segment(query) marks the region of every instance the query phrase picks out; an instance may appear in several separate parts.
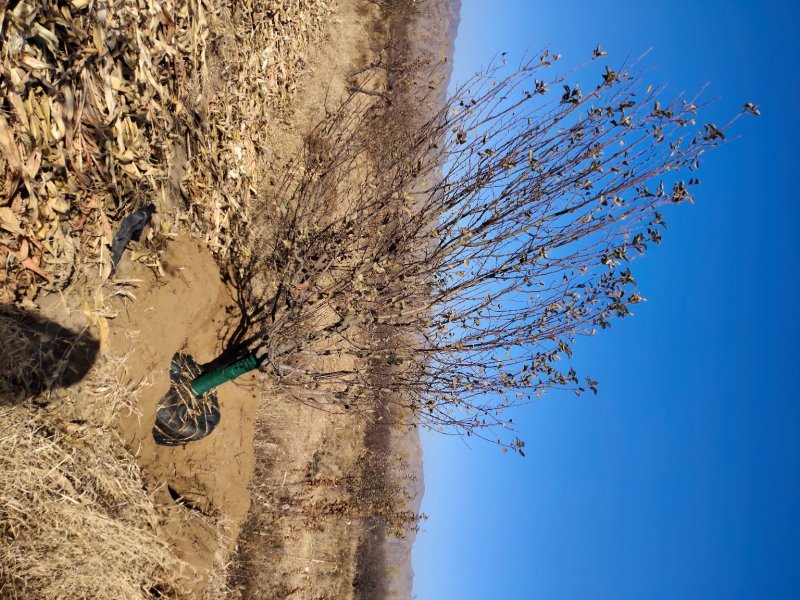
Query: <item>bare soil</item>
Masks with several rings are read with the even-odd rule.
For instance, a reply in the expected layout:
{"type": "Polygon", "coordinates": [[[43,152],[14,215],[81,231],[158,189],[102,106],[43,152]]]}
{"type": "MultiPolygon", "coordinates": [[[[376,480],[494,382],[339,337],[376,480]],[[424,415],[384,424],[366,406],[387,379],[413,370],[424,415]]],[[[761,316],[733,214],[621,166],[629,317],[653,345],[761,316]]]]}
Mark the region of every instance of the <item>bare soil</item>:
{"type": "MultiPolygon", "coordinates": [[[[249,374],[219,388],[222,422],[209,437],[182,447],[156,446],[151,433],[158,401],[169,389],[168,367],[175,352],[189,353],[202,365],[218,356],[239,315],[232,290],[222,280],[219,265],[233,233],[202,239],[189,235],[193,227],[164,221],[157,225],[155,237],[126,251],[113,281],[104,283],[99,275],[89,285],[37,298],[42,314],[79,332],[88,327],[99,338],[101,355],[118,357],[129,386],[139,391],[113,427],[134,458],[149,499],[155,504],[153,528],[179,560],[185,562],[175,592],[180,598],[282,598],[305,599],[370,597],[358,563],[382,552],[380,536],[373,545],[362,544],[370,526],[362,519],[309,513],[308,506],[334,506],[346,491],[338,484],[364,457],[368,423],[360,415],[326,413],[271,387],[256,374],[249,374]]],[[[237,85],[224,65],[249,59],[236,44],[242,12],[217,15],[222,28],[213,32],[218,40],[208,52],[204,84],[188,81],[187,104],[195,103],[199,118],[212,120],[217,113],[226,111],[248,171],[256,188],[242,211],[258,212],[260,203],[277,201],[271,182],[300,150],[309,131],[347,94],[349,76],[376,59],[391,32],[379,3],[362,0],[312,3],[315,16],[323,3],[329,11],[323,37],[306,50],[303,76],[287,74],[287,65],[265,63],[270,91],[281,101],[260,106],[256,97],[247,119],[219,100],[237,85]]],[[[178,135],[166,150],[168,183],[157,203],[162,212],[186,215],[185,202],[196,211],[187,181],[198,169],[196,149],[178,135]]],[[[290,24],[302,23],[305,0],[291,3],[292,16],[276,14],[290,24]]],[[[226,224],[213,203],[206,203],[218,230],[226,224]]],[[[396,597],[411,589],[408,563],[398,569],[409,582],[396,597]]],[[[111,238],[108,222],[103,220],[104,238],[111,238]]],[[[157,597],[162,590],[143,590],[157,597]]]]}
{"type": "Polygon", "coordinates": [[[167,541],[177,549],[178,555],[196,568],[200,577],[194,587],[200,592],[208,584],[208,571],[230,554],[250,504],[247,486],[253,471],[253,423],[258,394],[255,374],[248,374],[220,388],[218,392],[222,421],[213,434],[204,439],[184,446],[170,447],[156,445],[151,432],[158,401],[169,388],[168,371],[173,354],[178,351],[190,354],[201,364],[209,362],[222,352],[225,331],[232,325],[236,311],[230,292],[220,279],[218,268],[207,249],[188,237],[179,237],[169,242],[161,260],[164,276],[157,276],[153,269],[136,262],[122,263],[118,278],[141,279],[140,287],[134,288],[135,302],[123,296],[116,297],[118,314],[110,328],[109,351],[128,357],[128,368],[133,377],[146,377],[152,384],[141,393],[135,413],[121,419],[119,428],[126,445],[136,458],[144,473],[146,483],[159,503],[172,508],[164,525],[167,541]]]}
{"type": "MultiPolygon", "coordinates": [[[[209,437],[183,447],[156,446],[151,433],[157,402],[169,388],[168,370],[174,352],[190,353],[201,365],[217,357],[238,316],[232,291],[221,280],[218,266],[205,245],[183,234],[168,240],[155,263],[152,255],[137,262],[126,253],[111,289],[123,292],[111,297],[107,350],[125,357],[130,379],[146,381],[133,412],[120,418],[118,431],[142,470],[146,486],[158,504],[167,509],[159,530],[178,556],[194,568],[196,577],[185,579],[184,590],[188,598],[218,593],[231,598],[351,598],[360,526],[354,522],[325,522],[309,530],[303,515],[291,515],[296,507],[287,505],[282,493],[314,479],[333,479],[352,466],[362,449],[363,425],[356,417],[334,416],[301,404],[276,390],[265,389],[254,373],[220,387],[218,394],[223,421],[209,437]]],[[[317,47],[292,102],[281,109],[270,123],[270,146],[258,150],[263,163],[257,167],[264,174],[298,154],[309,131],[345,96],[347,75],[372,60],[376,39],[385,32],[377,6],[357,0],[342,0],[331,14],[323,43],[317,47]]],[[[176,195],[185,171],[186,147],[177,142],[172,151],[171,180],[176,195]]],[[[217,60],[224,64],[226,47],[223,43],[217,60]]]]}
{"type": "MultiPolygon", "coordinates": [[[[353,523],[331,525],[336,531],[321,537],[319,531],[305,531],[301,522],[283,518],[287,510],[274,490],[304,481],[310,464],[315,464],[315,476],[337,474],[356,458],[361,448],[358,425],[351,418],[332,419],[329,414],[298,404],[296,400],[259,386],[257,375],[251,374],[219,388],[222,422],[210,437],[178,448],[156,446],[151,434],[157,402],[169,387],[168,370],[174,352],[190,353],[201,364],[220,355],[226,335],[236,323],[237,311],[231,291],[221,281],[218,268],[205,245],[181,235],[167,242],[160,264],[162,272],[126,258],[120,266],[117,281],[131,280],[135,300],[122,295],[113,298],[116,317],[110,321],[109,351],[128,357],[127,367],[132,378],[145,378],[152,384],[141,393],[135,412],[121,419],[120,432],[144,473],[145,481],[159,503],[170,508],[163,526],[164,536],[180,557],[196,569],[198,578],[186,585],[190,596],[201,597],[205,589],[231,587],[225,597],[317,597],[327,589],[331,597],[349,597],[358,535],[353,523]],[[256,457],[259,464],[252,479],[256,457]]],[[[310,58],[310,66],[292,102],[279,111],[270,125],[270,146],[259,149],[263,161],[258,170],[265,172],[297,155],[307,134],[346,93],[346,76],[372,59],[371,41],[381,32],[381,20],[375,5],[355,0],[344,0],[335,7],[325,32],[325,39],[310,58]]],[[[177,190],[184,170],[185,148],[179,144],[173,149],[172,180],[177,190]]],[[[230,60],[223,42],[217,62],[230,60]]]]}

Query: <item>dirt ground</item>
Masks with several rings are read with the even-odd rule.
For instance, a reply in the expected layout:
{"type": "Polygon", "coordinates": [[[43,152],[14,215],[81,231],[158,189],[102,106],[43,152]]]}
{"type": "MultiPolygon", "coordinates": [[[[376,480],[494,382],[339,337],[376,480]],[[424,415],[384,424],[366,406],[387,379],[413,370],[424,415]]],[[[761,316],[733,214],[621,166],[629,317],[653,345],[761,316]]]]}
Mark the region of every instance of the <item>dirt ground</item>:
{"type": "Polygon", "coordinates": [[[147,484],[161,505],[174,505],[164,526],[169,542],[178,549],[179,556],[197,568],[200,577],[196,589],[204,589],[208,582],[208,569],[231,552],[241,524],[249,508],[248,484],[253,471],[253,423],[257,399],[257,375],[251,373],[223,386],[218,390],[222,420],[213,434],[202,440],[184,446],[170,447],[156,445],[151,433],[158,401],[169,388],[168,370],[172,356],[177,351],[190,354],[201,364],[211,361],[222,351],[224,333],[235,319],[235,306],[229,291],[220,279],[217,266],[206,249],[190,238],[179,237],[169,243],[162,258],[164,277],[156,277],[155,270],[130,260],[120,268],[119,278],[140,279],[141,288],[132,288],[136,301],[120,296],[114,298],[118,314],[110,328],[109,351],[128,357],[128,367],[132,376],[146,377],[153,384],[141,393],[136,412],[120,420],[120,433],[145,474],[147,484]],[[208,523],[209,518],[217,521],[225,537],[221,540],[215,527],[208,523]]]}
{"type": "MultiPolygon", "coordinates": [[[[305,501],[335,504],[338,492],[330,483],[341,478],[363,457],[365,422],[352,414],[332,414],[306,405],[272,387],[257,374],[249,374],[218,388],[222,421],[209,437],[181,447],[157,446],[151,433],[158,401],[169,389],[169,366],[175,352],[189,353],[202,365],[218,356],[239,316],[233,292],[220,275],[220,245],[190,226],[160,222],[148,241],[128,249],[111,281],[98,276],[91,285],[37,298],[42,314],[79,332],[87,328],[98,337],[102,354],[118,358],[128,381],[140,390],[129,412],[120,416],[115,429],[141,471],[143,485],[155,504],[159,520],[153,527],[181,561],[189,564],[177,595],[190,599],[233,598],[282,598],[305,599],[370,597],[357,581],[359,541],[363,531],[358,519],[320,517],[310,522],[296,490],[303,490],[305,501]]],[[[270,85],[286,80],[278,103],[253,106],[249,117],[236,114],[239,106],[219,107],[223,90],[234,90],[243,75],[224,66],[242,58],[239,45],[241,10],[221,2],[216,43],[209,50],[204,81],[214,83],[200,93],[187,82],[186,103],[196,100],[198,117],[210,121],[222,110],[238,127],[236,148],[255,187],[241,210],[258,213],[260,202],[275,202],[272,180],[301,149],[306,135],[346,94],[349,75],[376,60],[390,32],[379,3],[366,0],[335,0],[314,3],[314,15],[327,14],[321,34],[308,49],[302,76],[287,77],[285,66],[267,64],[270,85]]],[[[160,198],[152,198],[163,215],[176,214],[193,188],[185,186],[193,166],[190,142],[176,137],[168,150],[167,187],[160,198]]],[[[294,17],[276,13],[270,18],[302,21],[304,1],[275,4],[292,8],[294,17]]],[[[210,220],[220,230],[224,222],[210,220]]]]}
{"type": "MultiPolygon", "coordinates": [[[[353,598],[357,550],[360,532],[358,523],[347,519],[326,519],[310,528],[302,516],[292,514],[297,510],[292,501],[298,487],[317,480],[330,480],[340,476],[358,459],[363,448],[363,422],[350,415],[332,415],[305,405],[276,391],[265,391],[257,413],[255,444],[256,467],[250,487],[252,505],[239,540],[239,549],[231,569],[231,598],[292,598],[296,600],[316,598],[353,598]]],[[[298,153],[307,134],[345,96],[347,75],[374,60],[386,31],[377,5],[361,0],[343,0],[335,6],[326,28],[324,42],[319,45],[297,95],[285,115],[270,125],[271,143],[266,155],[268,161],[280,165],[298,153]]]]}
{"type": "MultiPolygon", "coordinates": [[[[120,416],[116,430],[140,467],[146,488],[159,507],[166,509],[158,530],[180,559],[194,568],[193,576],[187,576],[184,587],[199,598],[215,571],[223,572],[250,506],[248,486],[254,467],[254,417],[259,397],[257,375],[252,372],[218,389],[222,421],[211,436],[185,446],[170,447],[157,445],[152,435],[157,403],[169,388],[169,367],[174,352],[189,353],[202,365],[221,353],[226,332],[235,322],[236,310],[230,291],[221,280],[218,267],[205,245],[183,234],[168,241],[157,265],[131,260],[128,252],[120,263],[115,279],[95,291],[95,299],[102,296],[107,334],[101,351],[124,358],[125,375],[141,389],[131,412],[120,416]]],[[[87,319],[81,303],[86,300],[75,292],[42,299],[42,313],[67,325],[85,328],[87,319]]]]}
{"type": "MultiPolygon", "coordinates": [[[[360,448],[359,425],[349,417],[334,418],[263,387],[252,373],[221,387],[218,393],[223,420],[215,431],[203,440],[179,447],[156,446],[151,432],[158,401],[169,388],[168,366],[175,351],[191,354],[201,365],[221,353],[226,334],[235,325],[238,315],[232,292],[221,280],[219,268],[205,244],[182,233],[167,240],[155,266],[153,254],[132,261],[130,249],[121,262],[115,278],[100,289],[108,331],[104,351],[126,357],[125,369],[131,380],[145,382],[133,412],[120,418],[118,432],[141,468],[147,489],[167,513],[159,529],[176,554],[194,568],[196,577],[184,581],[187,597],[293,598],[350,597],[358,535],[356,523],[329,523],[320,530],[305,530],[302,520],[289,518],[279,489],[303,483],[312,463],[316,476],[336,476],[357,458],[360,448]]],[[[374,40],[384,33],[376,5],[359,0],[342,0],[333,7],[323,41],[315,50],[294,98],[270,124],[270,146],[259,149],[266,164],[281,164],[297,154],[308,132],[346,92],[346,75],[374,59],[374,40]]],[[[70,296],[43,301],[44,311],[63,322],[86,326],[79,297],[70,296]]],[[[171,165],[175,193],[182,178],[185,149],[179,144],[171,165]]],[[[225,43],[216,60],[224,61],[225,43]]]]}

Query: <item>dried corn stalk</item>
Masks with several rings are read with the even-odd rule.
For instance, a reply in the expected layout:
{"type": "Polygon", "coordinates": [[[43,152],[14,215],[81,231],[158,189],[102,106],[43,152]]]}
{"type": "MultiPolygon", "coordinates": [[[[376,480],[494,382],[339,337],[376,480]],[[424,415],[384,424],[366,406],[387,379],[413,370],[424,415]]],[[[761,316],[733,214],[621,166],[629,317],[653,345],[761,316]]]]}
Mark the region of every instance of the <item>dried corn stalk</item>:
{"type": "Polygon", "coordinates": [[[98,270],[108,260],[107,245],[114,221],[148,201],[154,201],[162,212],[187,208],[188,224],[205,238],[218,256],[225,259],[247,222],[248,199],[258,194],[270,111],[286,108],[331,9],[329,2],[309,0],[218,2],[211,0],[73,0],[61,4],[43,0],[23,0],[0,8],[0,235],[0,303],[34,297],[39,288],[60,289],[91,266],[98,270]],[[213,57],[207,47],[217,45],[213,57]]]}

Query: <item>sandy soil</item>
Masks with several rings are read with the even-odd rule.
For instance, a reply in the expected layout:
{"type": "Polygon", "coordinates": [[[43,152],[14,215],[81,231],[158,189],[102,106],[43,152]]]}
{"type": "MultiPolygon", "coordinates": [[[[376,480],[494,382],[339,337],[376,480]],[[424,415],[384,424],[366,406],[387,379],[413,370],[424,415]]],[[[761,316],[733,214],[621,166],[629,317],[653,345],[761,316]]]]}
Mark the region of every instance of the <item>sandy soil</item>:
{"type": "MultiPolygon", "coordinates": [[[[325,520],[310,528],[301,516],[292,516],[297,487],[339,477],[358,459],[362,446],[363,423],[351,415],[334,415],[312,408],[276,391],[267,392],[270,401],[261,403],[257,417],[255,444],[256,467],[251,486],[253,503],[244,526],[232,574],[233,597],[244,599],[255,598],[353,598],[359,528],[352,519],[325,520]]],[[[272,143],[267,153],[268,161],[280,165],[297,155],[308,132],[345,96],[348,74],[363,67],[375,58],[378,44],[386,32],[377,6],[362,0],[343,0],[336,5],[326,30],[326,39],[318,48],[295,100],[282,118],[274,121],[270,134],[272,143]]],[[[311,494],[320,497],[331,491],[319,488],[311,494]]]]}
{"type": "MultiPolygon", "coordinates": [[[[172,546],[178,556],[196,570],[182,582],[190,597],[201,597],[211,578],[223,573],[251,504],[248,486],[254,467],[254,422],[258,396],[257,374],[250,373],[218,389],[222,421],[210,437],[184,446],[170,447],[156,445],[151,433],[158,401],[169,388],[169,367],[174,352],[190,353],[201,365],[220,355],[227,330],[235,324],[237,310],[230,291],[221,280],[218,267],[207,248],[187,235],[169,240],[155,263],[153,253],[139,261],[131,260],[130,250],[124,255],[114,279],[95,292],[95,298],[102,296],[108,329],[103,351],[124,358],[125,370],[131,382],[143,385],[131,413],[119,416],[118,433],[140,466],[148,491],[159,506],[166,509],[159,527],[162,538],[172,546]]],[[[42,313],[78,330],[86,325],[85,298],[74,292],[42,299],[42,313]]]]}
{"type": "MultiPolygon", "coordinates": [[[[253,373],[219,388],[222,422],[208,438],[180,447],[156,446],[151,434],[157,402],[169,388],[168,368],[174,352],[190,353],[201,364],[217,357],[238,316],[232,293],[221,280],[219,268],[206,245],[184,234],[168,236],[157,256],[152,251],[133,261],[134,252],[127,251],[114,281],[97,289],[92,324],[105,336],[103,351],[125,357],[129,379],[146,384],[132,413],[122,417],[117,431],[141,468],[148,491],[167,514],[159,525],[164,539],[196,572],[184,582],[187,598],[363,598],[354,587],[360,527],[355,519],[321,519],[312,528],[292,501],[297,487],[308,486],[307,500],[329,500],[334,492],[324,486],[350,469],[363,450],[364,423],[349,415],[334,415],[309,407],[269,387],[253,373]]],[[[259,172],[264,174],[256,202],[272,202],[269,170],[277,171],[298,153],[307,133],[346,92],[348,75],[374,60],[387,31],[377,4],[361,0],[342,0],[333,5],[324,40],[314,50],[308,70],[289,104],[275,112],[269,126],[270,147],[258,148],[259,172]]],[[[74,294],[43,300],[43,313],[68,326],[86,327],[86,297],[74,294]]],[[[179,196],[187,150],[181,141],[172,148],[170,179],[173,197],[179,196]]],[[[210,63],[225,64],[225,43],[220,43],[221,55],[208,57],[210,63]]]]}
{"type": "Polygon", "coordinates": [[[200,576],[195,589],[202,589],[207,583],[209,569],[230,553],[250,504],[247,486],[253,471],[253,420],[257,400],[256,375],[249,374],[221,387],[218,392],[222,421],[213,434],[202,440],[184,446],[170,447],[156,445],[151,434],[158,399],[169,389],[168,369],[173,354],[178,351],[191,354],[199,363],[209,362],[221,352],[225,329],[233,325],[236,309],[229,291],[220,280],[218,269],[207,250],[194,240],[180,237],[168,243],[161,260],[164,276],[156,276],[155,270],[135,262],[122,262],[117,279],[141,279],[140,288],[135,289],[136,301],[130,301],[124,296],[117,296],[119,316],[114,319],[110,329],[109,346],[111,351],[128,357],[128,367],[132,376],[145,376],[153,384],[141,394],[137,412],[121,419],[120,430],[127,446],[136,457],[146,477],[146,482],[160,504],[174,506],[164,527],[168,541],[177,548],[180,557],[196,567],[200,576]],[[219,540],[215,522],[221,525],[225,536],[219,540]]]}
{"type": "MultiPolygon", "coordinates": [[[[203,364],[221,353],[225,332],[235,324],[236,310],[230,291],[220,280],[218,268],[208,251],[194,240],[180,237],[167,243],[161,262],[163,277],[152,268],[127,260],[122,263],[116,280],[142,280],[130,288],[136,300],[120,296],[113,298],[118,316],[110,322],[109,350],[128,357],[128,368],[132,378],[145,377],[153,384],[142,393],[136,413],[121,419],[120,433],[143,470],[148,485],[160,503],[171,508],[163,526],[166,539],[177,549],[179,556],[197,568],[198,579],[188,585],[197,597],[231,558],[243,525],[245,529],[233,578],[242,597],[270,597],[251,593],[274,594],[273,581],[265,582],[259,574],[272,572],[287,576],[294,572],[307,582],[314,571],[331,562],[318,558],[314,536],[298,531],[278,547],[261,543],[279,507],[266,504],[257,490],[279,478],[284,482],[297,480],[324,444],[342,430],[352,435],[352,424],[334,424],[326,413],[299,406],[291,399],[258,389],[257,375],[250,374],[224,386],[218,391],[223,422],[208,438],[182,447],[171,448],[155,445],[151,433],[157,401],[168,390],[168,368],[174,351],[188,352],[203,364]],[[254,467],[254,427],[258,402],[265,406],[255,440],[261,458],[256,480],[251,483],[254,467]],[[250,492],[263,501],[250,512],[250,492]]],[[[345,74],[371,60],[370,31],[379,22],[374,6],[355,0],[340,2],[330,20],[325,41],[318,48],[294,101],[274,122],[271,147],[263,149],[265,162],[282,162],[297,154],[306,135],[345,92],[345,74]]],[[[299,588],[290,576],[286,590],[299,588]]]]}
{"type": "MultiPolygon", "coordinates": [[[[168,369],[174,352],[188,352],[201,364],[215,358],[222,350],[226,332],[235,325],[237,314],[231,291],[221,282],[218,266],[205,246],[187,236],[168,240],[157,265],[131,260],[129,251],[121,263],[114,284],[103,289],[110,311],[107,351],[127,357],[126,367],[132,380],[144,380],[150,385],[141,393],[134,413],[122,417],[118,431],[143,471],[147,487],[160,505],[168,507],[166,520],[161,524],[165,540],[196,570],[196,579],[184,583],[190,597],[202,597],[207,587],[224,588],[225,569],[239,545],[230,583],[241,598],[270,597],[316,597],[316,591],[328,589],[338,597],[347,597],[358,536],[348,523],[335,525],[327,537],[304,529],[300,521],[275,518],[286,511],[275,489],[303,481],[312,463],[318,476],[338,475],[357,456],[359,448],[356,422],[349,418],[333,419],[325,413],[297,404],[296,400],[259,387],[257,374],[250,374],[218,389],[222,421],[211,435],[200,441],[174,448],[155,445],[151,432],[157,403],[169,386],[168,369]],[[257,453],[259,465],[252,480],[257,453]],[[255,417],[260,402],[260,419],[255,417]]],[[[356,0],[343,0],[332,14],[324,43],[319,46],[294,102],[273,123],[270,148],[263,149],[266,162],[279,164],[297,154],[305,136],[345,92],[346,75],[373,59],[370,41],[381,27],[375,6],[356,0]]],[[[180,182],[180,160],[173,178],[180,182]]]]}

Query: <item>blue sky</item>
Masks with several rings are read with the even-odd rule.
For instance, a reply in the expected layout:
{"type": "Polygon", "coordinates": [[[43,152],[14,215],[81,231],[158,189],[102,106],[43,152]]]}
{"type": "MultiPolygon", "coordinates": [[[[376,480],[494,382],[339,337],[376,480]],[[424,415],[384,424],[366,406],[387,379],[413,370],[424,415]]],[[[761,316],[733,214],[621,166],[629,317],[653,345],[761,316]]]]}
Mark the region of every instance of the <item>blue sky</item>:
{"type": "Polygon", "coordinates": [[[722,122],[749,100],[761,105],[762,117],[739,120],[738,138],[705,158],[695,205],[682,205],[669,213],[665,241],[631,266],[646,302],[636,306],[635,316],[576,346],[575,367],[601,381],[599,396],[549,396],[516,415],[528,457],[503,456],[497,447],[424,433],[426,491],[422,510],[430,515],[414,546],[415,593],[419,599],[750,598],[800,598],[800,404],[797,391],[800,326],[796,317],[800,214],[794,178],[800,175],[798,108],[800,49],[793,30],[800,21],[798,3],[685,0],[668,3],[561,0],[557,2],[464,0],[454,62],[454,81],[462,81],[501,50],[519,58],[526,48],[550,45],[571,65],[587,58],[598,42],[617,60],[653,48],[645,61],[652,84],[668,84],[668,93],[692,92],[709,82],[707,97],[721,97],[703,119],[722,122]]]}

